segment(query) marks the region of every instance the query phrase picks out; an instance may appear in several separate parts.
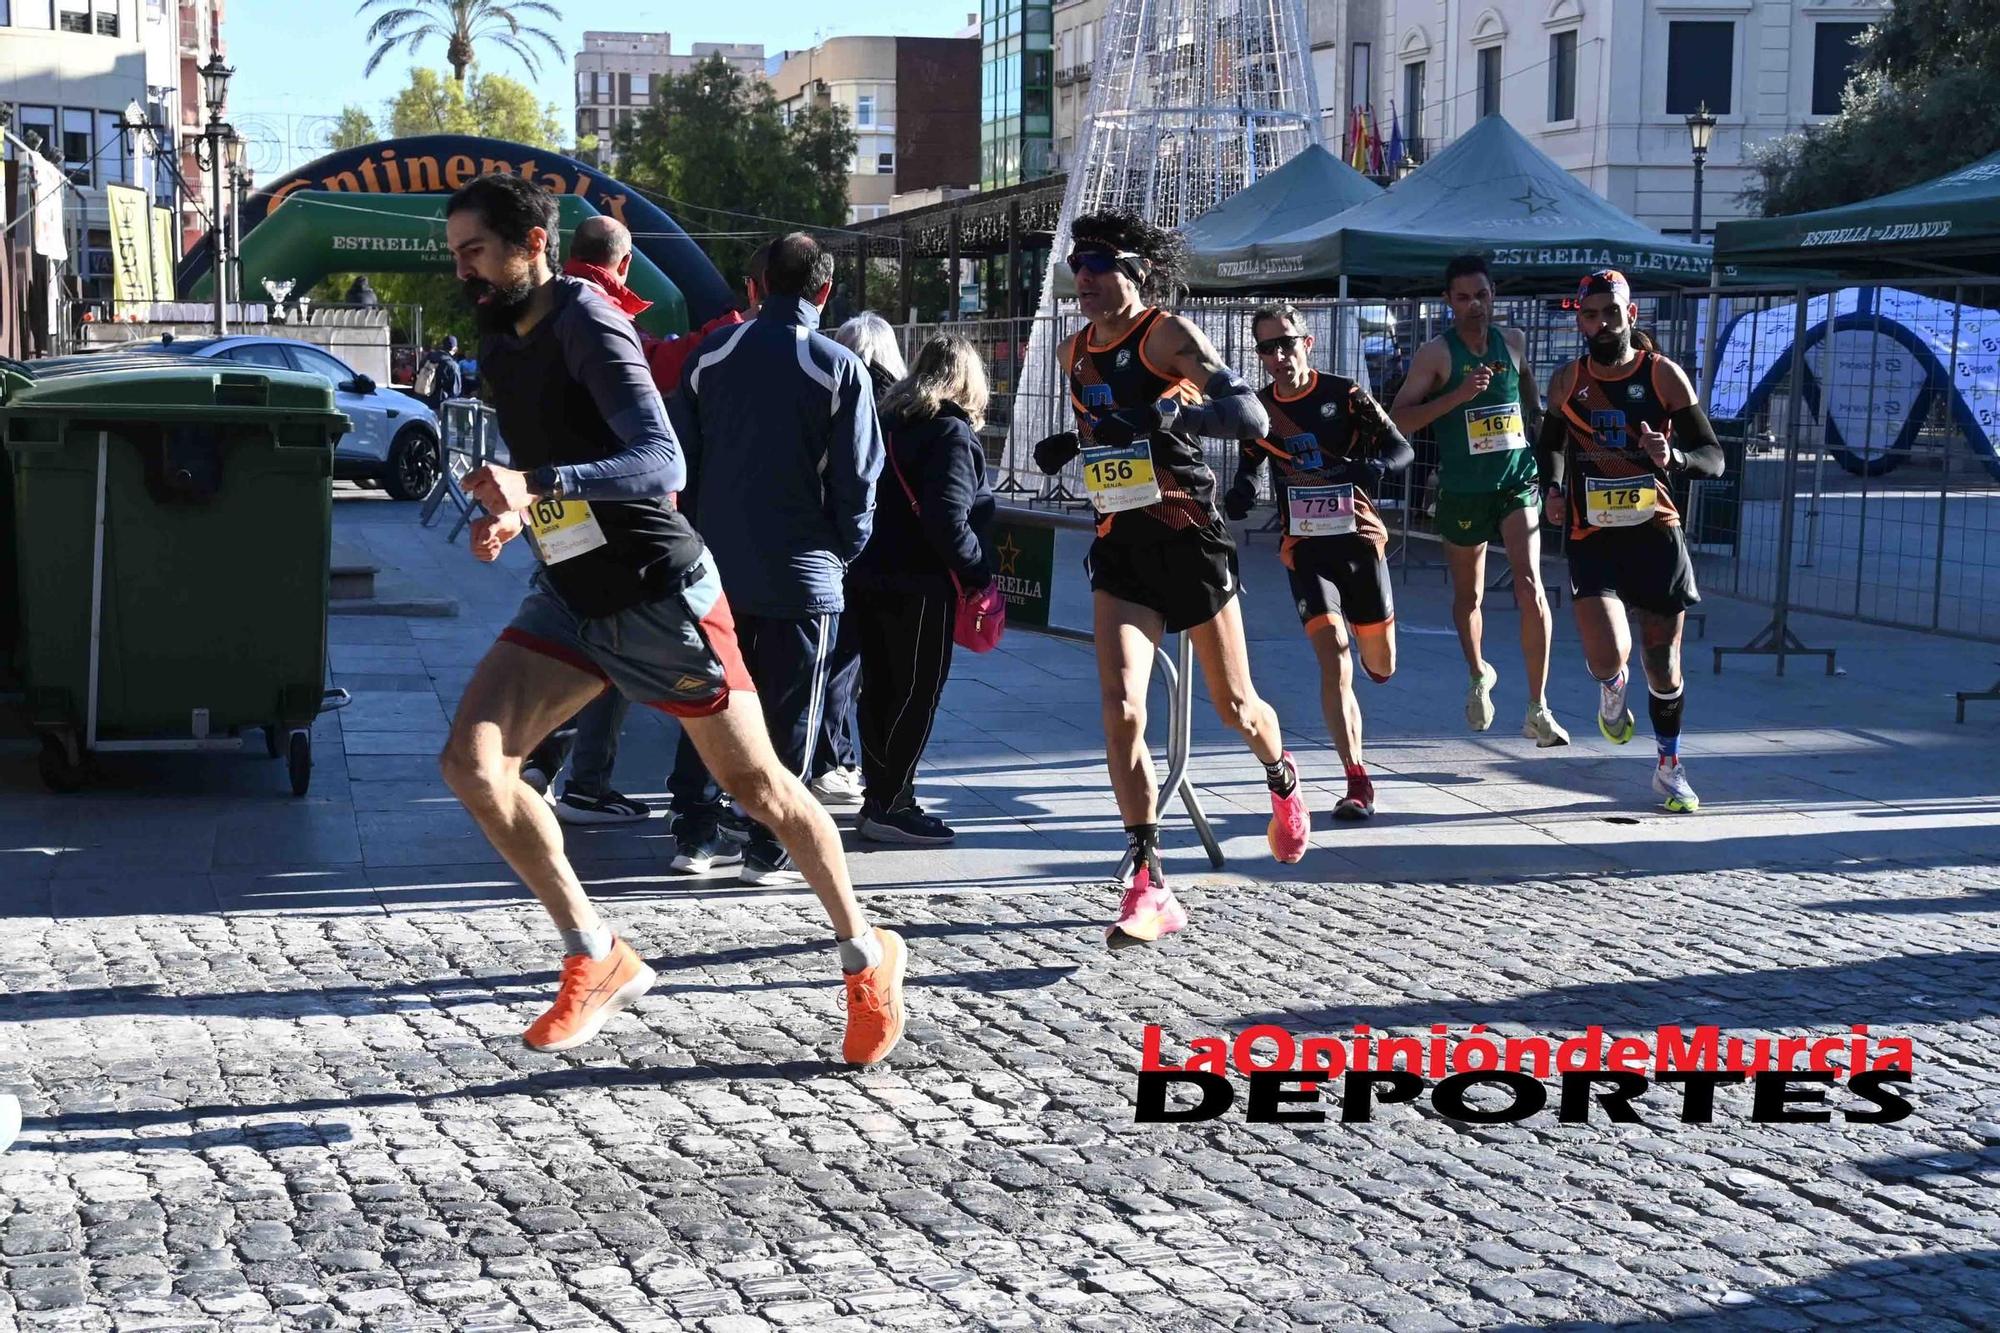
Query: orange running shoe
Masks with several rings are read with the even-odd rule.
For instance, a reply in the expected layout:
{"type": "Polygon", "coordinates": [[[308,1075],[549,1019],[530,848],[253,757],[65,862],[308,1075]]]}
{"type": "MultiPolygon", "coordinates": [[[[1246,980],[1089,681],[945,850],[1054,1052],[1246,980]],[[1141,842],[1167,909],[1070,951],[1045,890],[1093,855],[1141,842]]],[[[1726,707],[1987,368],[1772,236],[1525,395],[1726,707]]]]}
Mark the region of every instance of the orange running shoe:
{"type": "Polygon", "coordinates": [[[614,939],[612,950],[603,960],[593,960],[586,954],[568,955],[563,961],[560,988],[554,1004],[523,1033],[523,1042],[532,1049],[549,1052],[567,1050],[591,1040],[607,1020],[647,992],[657,979],[655,974],[622,939],[614,939]]]}
{"type": "Polygon", "coordinates": [[[904,1035],[906,1018],[902,992],[907,966],[907,949],[901,936],[894,931],[877,927],[872,930],[882,949],[882,962],[863,971],[845,974],[847,1022],[843,1051],[845,1060],[852,1065],[871,1065],[886,1059],[904,1035]]]}
{"type": "Polygon", "coordinates": [[[1308,850],[1310,833],[1310,819],[1304,799],[1303,787],[1291,752],[1285,751],[1281,761],[1291,768],[1294,783],[1292,793],[1281,797],[1274,790],[1271,794],[1273,814],[1268,827],[1267,842],[1274,857],[1281,863],[1290,864],[1300,861],[1308,850]]]}

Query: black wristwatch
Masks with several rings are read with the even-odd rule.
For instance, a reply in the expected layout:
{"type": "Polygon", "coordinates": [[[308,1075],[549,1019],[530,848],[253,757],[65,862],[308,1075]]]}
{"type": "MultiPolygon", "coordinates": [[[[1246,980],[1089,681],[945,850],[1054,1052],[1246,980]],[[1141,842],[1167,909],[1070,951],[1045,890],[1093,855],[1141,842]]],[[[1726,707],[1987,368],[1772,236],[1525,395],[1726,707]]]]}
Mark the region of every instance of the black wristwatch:
{"type": "Polygon", "coordinates": [[[529,484],[532,492],[539,498],[560,500],[565,497],[560,469],[554,465],[548,465],[533,470],[529,474],[529,484]]]}

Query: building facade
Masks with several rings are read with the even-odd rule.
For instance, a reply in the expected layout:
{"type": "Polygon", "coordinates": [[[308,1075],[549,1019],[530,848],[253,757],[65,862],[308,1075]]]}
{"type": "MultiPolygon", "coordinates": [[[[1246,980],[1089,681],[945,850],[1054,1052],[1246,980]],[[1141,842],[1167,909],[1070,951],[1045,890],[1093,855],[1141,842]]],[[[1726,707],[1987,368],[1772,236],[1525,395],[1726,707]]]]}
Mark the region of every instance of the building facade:
{"type": "Polygon", "coordinates": [[[1381,0],[1382,23],[1370,99],[1380,109],[1396,104],[1405,134],[1433,147],[1457,137],[1482,115],[1496,112],[1598,194],[1659,231],[1685,234],[1690,229],[1694,174],[1686,116],[1704,105],[1717,117],[1703,184],[1703,227],[1747,212],[1736,196],[1755,181],[1751,161],[1758,145],[1834,115],[1855,56],[1854,37],[1889,11],[1886,3],[1855,0],[1494,0],[1476,5],[1432,0],[1381,0]]]}
{"type": "Polygon", "coordinates": [[[1050,174],[1054,131],[1054,20],[1051,0],[982,0],[981,35],[980,184],[990,190],[1037,179],[1050,174]]]}
{"type": "Polygon", "coordinates": [[[773,57],[769,76],[773,91],[788,115],[808,107],[844,109],[857,141],[849,178],[848,223],[886,216],[896,194],[972,184],[978,180],[981,124],[969,92],[979,75],[980,43],[976,38],[835,37],[816,47],[773,57]]]}
{"type": "MultiPolygon", "coordinates": [[[[1345,149],[1352,108],[1363,106],[1384,138],[1399,127],[1410,157],[1419,161],[1469,128],[1480,115],[1496,111],[1591,188],[1656,230],[1687,233],[1692,220],[1693,167],[1685,115],[1705,103],[1718,118],[1706,165],[1702,229],[1746,211],[1735,197],[1755,179],[1750,163],[1757,146],[1834,114],[1856,52],[1852,39],[1889,8],[1875,0],[1304,0],[1323,139],[1335,152],[1345,149]]],[[[1053,101],[1049,169],[1064,172],[1073,164],[1109,0],[1056,0],[1051,27],[1053,101]]],[[[988,94],[985,140],[1010,140],[1017,131],[988,94]]],[[[989,0],[987,28],[995,22],[1008,0],[989,0]]]]}
{"type": "MultiPolygon", "coordinates": [[[[158,206],[174,209],[180,233],[172,247],[177,255],[208,231],[208,178],[193,146],[208,118],[198,68],[223,48],[221,0],[7,0],[0,4],[0,99],[9,108],[11,134],[55,156],[75,189],[65,203],[77,293],[86,300],[109,299],[111,284],[111,249],[104,186],[119,183],[146,189],[158,206]],[[155,128],[136,131],[125,128],[131,118],[155,128]]],[[[12,159],[20,150],[9,141],[4,154],[12,159]]]]}
{"type": "Polygon", "coordinates": [[[696,42],[688,52],[675,54],[670,33],[585,31],[583,50],[575,55],[576,107],[575,131],[579,145],[594,137],[598,146],[592,155],[596,165],[608,167],[615,159],[615,133],[652,102],[660,82],[685,73],[709,58],[719,56],[748,77],[765,78],[766,60],[763,45],[696,42]]]}

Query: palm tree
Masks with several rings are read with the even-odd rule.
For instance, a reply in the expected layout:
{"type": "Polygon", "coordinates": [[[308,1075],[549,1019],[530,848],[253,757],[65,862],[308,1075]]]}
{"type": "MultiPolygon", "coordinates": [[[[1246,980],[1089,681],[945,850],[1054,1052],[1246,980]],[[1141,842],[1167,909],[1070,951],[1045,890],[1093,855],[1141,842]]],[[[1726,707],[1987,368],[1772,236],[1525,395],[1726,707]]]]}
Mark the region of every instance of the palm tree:
{"type": "Polygon", "coordinates": [[[537,44],[559,58],[563,52],[555,37],[543,28],[531,26],[526,17],[562,18],[556,6],[539,0],[363,0],[356,13],[361,16],[381,10],[365,36],[375,46],[363,72],[369,76],[398,48],[411,55],[430,40],[444,38],[455,83],[463,86],[467,70],[474,63],[476,42],[487,39],[521,58],[531,75],[539,75],[537,44]]]}

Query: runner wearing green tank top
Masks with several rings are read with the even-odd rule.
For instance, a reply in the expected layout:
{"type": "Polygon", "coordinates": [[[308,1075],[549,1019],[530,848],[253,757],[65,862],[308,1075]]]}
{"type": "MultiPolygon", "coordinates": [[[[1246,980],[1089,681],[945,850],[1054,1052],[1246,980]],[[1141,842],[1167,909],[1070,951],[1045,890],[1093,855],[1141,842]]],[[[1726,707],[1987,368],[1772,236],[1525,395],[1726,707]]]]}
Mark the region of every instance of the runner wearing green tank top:
{"type": "Polygon", "coordinates": [[[1553,716],[1545,695],[1552,621],[1539,567],[1539,513],[1536,458],[1530,444],[1540,416],[1539,395],[1521,331],[1492,327],[1495,292],[1485,261],[1476,254],[1454,258],[1445,269],[1444,295],[1453,312],[1453,327],[1418,350],[1390,412],[1393,422],[1408,436],[1428,428],[1439,452],[1435,519],[1452,581],[1454,622],[1471,677],[1465,712],[1473,731],[1487,731],[1495,717],[1492,693],[1499,674],[1482,654],[1486,545],[1499,541],[1507,553],[1518,608],[1528,703],[1522,734],[1544,748],[1568,744],[1569,736],[1553,716]]]}

